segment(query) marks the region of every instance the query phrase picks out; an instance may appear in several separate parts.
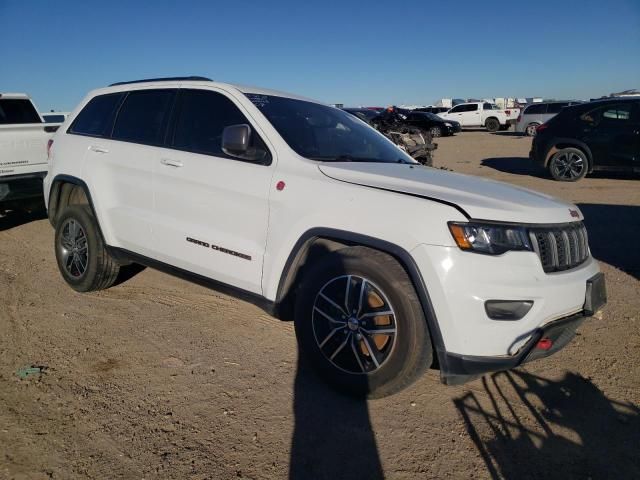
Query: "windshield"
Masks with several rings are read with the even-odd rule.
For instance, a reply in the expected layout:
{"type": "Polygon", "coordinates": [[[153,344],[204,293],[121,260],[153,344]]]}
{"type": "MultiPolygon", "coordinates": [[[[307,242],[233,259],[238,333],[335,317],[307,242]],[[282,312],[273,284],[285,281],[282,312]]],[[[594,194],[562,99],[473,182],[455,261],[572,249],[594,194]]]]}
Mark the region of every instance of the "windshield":
{"type": "Polygon", "coordinates": [[[300,155],[313,160],[328,161],[350,161],[396,163],[416,163],[413,159],[379,133],[349,113],[338,109],[311,102],[276,96],[247,93],[245,94],[266,117],[291,148],[300,155]]]}

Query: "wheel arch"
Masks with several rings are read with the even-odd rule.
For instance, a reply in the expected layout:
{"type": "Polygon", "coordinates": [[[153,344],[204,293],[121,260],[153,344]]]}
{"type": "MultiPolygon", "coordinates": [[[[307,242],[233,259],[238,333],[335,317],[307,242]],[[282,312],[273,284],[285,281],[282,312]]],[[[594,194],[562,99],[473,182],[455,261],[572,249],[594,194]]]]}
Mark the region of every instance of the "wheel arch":
{"type": "Polygon", "coordinates": [[[549,164],[549,161],[556,152],[563,148],[576,148],[584,152],[588,161],[588,173],[593,172],[593,156],[591,150],[586,143],[576,139],[568,138],[557,138],[552,144],[545,157],[544,167],[547,168],[549,164]]]}
{"type": "MultiPolygon", "coordinates": [[[[48,205],[48,217],[51,224],[55,227],[58,218],[62,211],[69,205],[81,204],[82,205],[88,205],[97,221],[96,212],[89,188],[83,180],[75,176],[60,174],[55,177],[51,184],[48,205]]],[[[100,234],[102,237],[102,232],[98,223],[100,234]]]]}
{"type": "Polygon", "coordinates": [[[306,263],[318,259],[322,256],[322,249],[325,255],[339,249],[351,246],[362,246],[374,249],[392,256],[399,263],[409,276],[415,289],[421,304],[431,339],[434,353],[434,360],[442,369],[446,360],[444,343],[433,306],[424,280],[415,261],[409,252],[402,247],[388,241],[358,233],[328,228],[313,228],[304,233],[298,240],[290,253],[280,277],[276,298],[276,316],[284,320],[293,320],[293,306],[295,302],[296,287],[304,274],[304,268],[306,263]],[[314,251],[314,246],[321,246],[320,251],[314,251]]]}

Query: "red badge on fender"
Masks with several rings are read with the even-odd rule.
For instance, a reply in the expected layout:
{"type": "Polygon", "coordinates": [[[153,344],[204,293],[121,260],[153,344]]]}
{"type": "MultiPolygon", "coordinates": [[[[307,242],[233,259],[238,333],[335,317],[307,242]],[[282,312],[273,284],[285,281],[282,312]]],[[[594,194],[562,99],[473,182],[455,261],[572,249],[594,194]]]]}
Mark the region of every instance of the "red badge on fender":
{"type": "Polygon", "coordinates": [[[569,209],[570,215],[575,218],[579,218],[580,216],[577,210],[569,209]]]}

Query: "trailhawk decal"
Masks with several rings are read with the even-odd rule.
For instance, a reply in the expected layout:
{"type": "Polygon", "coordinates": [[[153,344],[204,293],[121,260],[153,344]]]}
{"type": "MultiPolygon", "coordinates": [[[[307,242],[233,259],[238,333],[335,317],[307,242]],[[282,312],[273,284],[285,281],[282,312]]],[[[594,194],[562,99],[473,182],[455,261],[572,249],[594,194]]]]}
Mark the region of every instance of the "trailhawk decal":
{"type": "Polygon", "coordinates": [[[241,253],[219,246],[215,245],[195,239],[190,237],[186,237],[186,241],[206,248],[210,248],[213,250],[230,255],[236,257],[251,261],[252,257],[248,255],[241,253]]]}

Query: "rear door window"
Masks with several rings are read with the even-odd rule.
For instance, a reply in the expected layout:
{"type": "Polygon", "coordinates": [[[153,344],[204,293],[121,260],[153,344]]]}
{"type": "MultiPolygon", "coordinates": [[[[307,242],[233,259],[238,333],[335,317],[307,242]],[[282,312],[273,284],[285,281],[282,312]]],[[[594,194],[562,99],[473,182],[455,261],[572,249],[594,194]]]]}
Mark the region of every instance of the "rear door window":
{"type": "Polygon", "coordinates": [[[119,140],[152,145],[163,145],[165,133],[176,89],[155,89],[153,90],[141,90],[130,92],[121,107],[114,126],[112,138],[119,140]]]}
{"type": "Polygon", "coordinates": [[[19,124],[42,123],[40,118],[32,103],[27,99],[0,99],[0,124],[19,124]]]}
{"type": "Polygon", "coordinates": [[[593,109],[581,115],[580,119],[585,122],[594,125],[598,124],[617,125],[628,122],[631,117],[632,106],[629,102],[628,104],[617,104],[600,107],[593,109]]]}
{"type": "Polygon", "coordinates": [[[120,103],[126,93],[116,93],[97,96],[90,100],[83,109],[77,116],[70,127],[68,133],[98,137],[109,136],[113,118],[120,103]]]}

